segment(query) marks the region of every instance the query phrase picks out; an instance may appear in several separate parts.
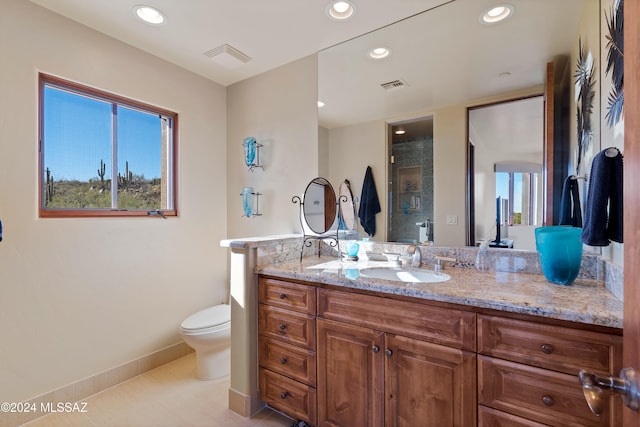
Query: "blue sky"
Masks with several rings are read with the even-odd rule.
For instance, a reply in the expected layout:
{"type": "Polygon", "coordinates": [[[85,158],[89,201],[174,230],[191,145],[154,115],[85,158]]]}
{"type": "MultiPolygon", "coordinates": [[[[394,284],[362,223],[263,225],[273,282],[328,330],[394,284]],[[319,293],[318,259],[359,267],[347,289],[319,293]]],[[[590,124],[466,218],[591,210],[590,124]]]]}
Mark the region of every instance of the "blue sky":
{"type": "MultiPolygon", "coordinates": [[[[509,198],[509,174],[505,172],[497,172],[496,175],[496,197],[501,196],[507,199],[509,198]]],[[[522,208],[522,182],[517,181],[522,179],[522,174],[516,172],[515,177],[516,182],[514,184],[514,201],[512,202],[514,206],[514,212],[521,212],[522,208]]]]}
{"type": "MultiPolygon", "coordinates": [[[[106,163],[105,179],[111,179],[111,104],[98,100],[84,97],[50,87],[45,87],[44,94],[44,166],[50,170],[55,180],[75,180],[86,181],[92,178],[97,178],[101,159],[106,163]]],[[[145,179],[159,178],[161,173],[161,121],[158,116],[123,107],[118,107],[118,170],[123,176],[125,172],[125,162],[128,161],[130,170],[136,175],[144,175],[145,179]]]]}

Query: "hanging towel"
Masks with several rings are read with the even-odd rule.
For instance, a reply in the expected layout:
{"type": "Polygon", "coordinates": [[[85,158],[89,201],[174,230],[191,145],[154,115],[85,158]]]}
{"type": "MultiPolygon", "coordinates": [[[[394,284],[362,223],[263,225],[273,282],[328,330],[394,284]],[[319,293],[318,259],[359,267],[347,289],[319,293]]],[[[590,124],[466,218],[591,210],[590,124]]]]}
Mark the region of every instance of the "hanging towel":
{"type": "Polygon", "coordinates": [[[600,152],[594,157],[591,169],[590,180],[585,208],[585,220],[581,239],[583,243],[592,246],[608,246],[611,241],[623,243],[623,156],[617,148],[609,148],[600,152]]]}
{"type": "Polygon", "coordinates": [[[381,212],[381,209],[373,176],[371,167],[367,166],[361,193],[359,209],[359,216],[360,222],[365,232],[371,237],[375,235],[376,229],[375,215],[381,212]]]}
{"type": "Polygon", "coordinates": [[[560,220],[559,225],[570,225],[574,227],[582,227],[582,222],[581,207],[579,195],[578,181],[575,176],[570,176],[565,179],[560,206],[560,220]]]}

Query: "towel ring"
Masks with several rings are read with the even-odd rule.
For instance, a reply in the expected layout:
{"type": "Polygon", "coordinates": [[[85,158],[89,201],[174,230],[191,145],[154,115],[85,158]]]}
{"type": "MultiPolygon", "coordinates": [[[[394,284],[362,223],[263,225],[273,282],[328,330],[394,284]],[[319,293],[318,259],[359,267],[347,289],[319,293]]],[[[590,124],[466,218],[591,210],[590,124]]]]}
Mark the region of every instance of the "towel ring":
{"type": "Polygon", "coordinates": [[[620,154],[620,152],[618,148],[614,147],[610,147],[610,148],[605,149],[605,156],[611,158],[615,157],[620,154]]]}

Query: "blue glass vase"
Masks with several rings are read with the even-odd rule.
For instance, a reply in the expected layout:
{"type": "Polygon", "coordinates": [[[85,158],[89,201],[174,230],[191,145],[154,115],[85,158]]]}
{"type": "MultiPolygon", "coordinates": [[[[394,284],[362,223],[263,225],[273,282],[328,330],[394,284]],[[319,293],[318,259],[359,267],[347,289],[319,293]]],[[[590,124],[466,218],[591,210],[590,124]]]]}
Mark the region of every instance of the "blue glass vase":
{"type": "Polygon", "coordinates": [[[244,149],[244,154],[246,166],[250,167],[250,166],[254,165],[256,154],[256,138],[252,137],[245,138],[243,143],[244,149]]]}
{"type": "Polygon", "coordinates": [[[581,265],[583,244],[580,239],[582,232],[582,228],[567,226],[549,226],[545,227],[535,228],[536,247],[540,257],[540,262],[544,276],[549,282],[562,285],[571,285],[577,277],[581,265]]]}
{"type": "Polygon", "coordinates": [[[253,215],[253,205],[254,191],[252,187],[244,187],[241,192],[243,207],[244,212],[245,216],[250,217],[253,215]]]}

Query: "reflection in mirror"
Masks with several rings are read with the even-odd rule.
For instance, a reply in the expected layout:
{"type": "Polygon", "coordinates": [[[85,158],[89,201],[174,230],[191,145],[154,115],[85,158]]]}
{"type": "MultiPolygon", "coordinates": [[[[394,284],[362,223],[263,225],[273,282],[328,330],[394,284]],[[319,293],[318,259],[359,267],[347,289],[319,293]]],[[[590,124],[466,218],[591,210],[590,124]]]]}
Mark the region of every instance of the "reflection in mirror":
{"type": "Polygon", "coordinates": [[[349,230],[347,231],[356,230],[357,225],[356,216],[355,203],[351,188],[350,180],[345,180],[340,184],[339,191],[339,230],[349,230]]]}
{"type": "Polygon", "coordinates": [[[391,124],[391,146],[389,150],[391,154],[389,174],[389,202],[387,241],[407,243],[420,243],[434,240],[433,221],[433,117],[426,117],[415,121],[401,122],[391,124]]]}
{"type": "MultiPolygon", "coordinates": [[[[386,124],[429,115],[434,116],[434,203],[435,243],[445,245],[464,245],[468,240],[467,225],[462,221],[469,206],[466,199],[465,161],[466,143],[465,139],[466,107],[483,103],[543,93],[547,64],[560,57],[570,56],[568,64],[573,68],[575,52],[580,36],[597,57],[597,44],[600,31],[598,17],[600,2],[596,0],[509,0],[516,10],[509,19],[492,26],[479,23],[480,14],[496,4],[494,0],[454,0],[434,9],[320,52],[318,58],[318,96],[326,105],[319,109],[319,125],[327,130],[332,178],[345,177],[354,179],[353,170],[360,170],[368,163],[381,175],[388,165],[387,151],[388,137],[386,124]],[[374,61],[366,57],[366,51],[379,45],[390,47],[392,53],[386,60],[374,61]],[[343,159],[349,153],[348,162],[343,159]]],[[[380,200],[392,214],[393,200],[380,200]]],[[[568,105],[567,121],[573,119],[574,105],[568,105]]],[[[558,74],[571,75],[573,70],[561,69],[558,74]]],[[[545,202],[554,198],[552,192],[547,192],[545,202]]],[[[392,215],[383,217],[388,228],[392,215]]],[[[390,168],[386,176],[392,180],[390,168]]]]}
{"type": "Polygon", "coordinates": [[[475,224],[475,241],[489,241],[492,246],[535,250],[535,241],[533,237],[533,228],[542,225],[543,205],[542,172],[544,141],[544,101],[542,95],[528,98],[475,107],[469,110],[468,117],[469,151],[473,150],[473,172],[469,171],[469,179],[475,191],[471,194],[474,208],[470,213],[475,218],[469,222],[475,224]]]}
{"type": "Polygon", "coordinates": [[[305,191],[303,201],[303,207],[304,219],[310,230],[317,234],[323,234],[330,230],[334,224],[337,212],[335,191],[329,182],[324,178],[319,177],[312,180],[308,185],[305,191]]]}

